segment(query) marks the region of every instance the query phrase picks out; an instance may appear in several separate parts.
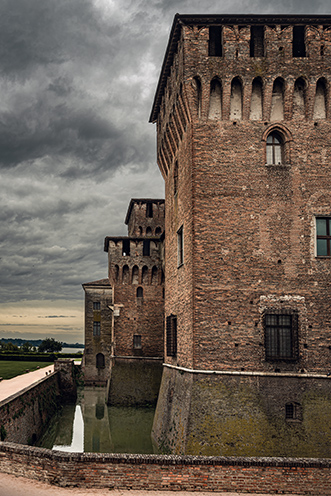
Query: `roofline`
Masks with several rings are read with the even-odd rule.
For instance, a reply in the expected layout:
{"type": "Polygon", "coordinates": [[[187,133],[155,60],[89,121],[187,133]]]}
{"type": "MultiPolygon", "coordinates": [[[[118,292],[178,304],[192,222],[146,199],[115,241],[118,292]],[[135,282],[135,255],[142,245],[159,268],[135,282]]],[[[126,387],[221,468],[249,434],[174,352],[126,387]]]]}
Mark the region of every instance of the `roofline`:
{"type": "Polygon", "coordinates": [[[213,15],[207,14],[198,15],[194,14],[186,14],[182,15],[177,13],[174,18],[163,62],[154,99],[149,121],[153,123],[156,122],[161,102],[166,84],[177,48],[178,41],[180,37],[181,29],[182,25],[189,25],[202,24],[204,25],[217,24],[221,25],[226,24],[276,24],[303,24],[307,25],[316,24],[331,24],[331,14],[311,15],[307,14],[301,15],[267,14],[269,15],[251,14],[217,14],[213,15]]]}
{"type": "Polygon", "coordinates": [[[130,201],[127,212],[125,220],[125,224],[128,225],[132,210],[134,203],[140,202],[145,203],[151,202],[156,203],[164,203],[165,201],[164,199],[146,198],[132,198],[130,201]]]}

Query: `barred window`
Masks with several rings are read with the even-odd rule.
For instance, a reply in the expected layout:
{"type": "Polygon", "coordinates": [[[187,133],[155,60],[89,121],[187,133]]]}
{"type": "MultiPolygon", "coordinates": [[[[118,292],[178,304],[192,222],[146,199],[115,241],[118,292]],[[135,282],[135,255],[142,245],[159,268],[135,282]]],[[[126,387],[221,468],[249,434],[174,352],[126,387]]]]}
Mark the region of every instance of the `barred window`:
{"type": "Polygon", "coordinates": [[[97,302],[93,302],[93,310],[100,310],[100,303],[99,301],[97,302]]]}
{"type": "Polygon", "coordinates": [[[316,254],[319,258],[324,256],[329,257],[331,256],[331,217],[316,217],[316,254]]]}
{"type": "Polygon", "coordinates": [[[296,402],[292,402],[290,403],[286,403],[285,406],[285,419],[288,420],[302,420],[302,408],[300,404],[296,402]]]}
{"type": "Polygon", "coordinates": [[[177,355],[177,316],[176,316],[172,314],[166,317],[166,352],[167,356],[174,357],[177,355]]]}
{"type": "Polygon", "coordinates": [[[101,326],[100,322],[98,321],[94,321],[93,324],[93,335],[96,336],[100,336],[101,326]]]}
{"type": "Polygon", "coordinates": [[[282,311],[279,313],[265,313],[264,317],[265,339],[265,344],[266,360],[294,360],[298,358],[297,334],[298,324],[297,313],[293,311],[282,311]]]}

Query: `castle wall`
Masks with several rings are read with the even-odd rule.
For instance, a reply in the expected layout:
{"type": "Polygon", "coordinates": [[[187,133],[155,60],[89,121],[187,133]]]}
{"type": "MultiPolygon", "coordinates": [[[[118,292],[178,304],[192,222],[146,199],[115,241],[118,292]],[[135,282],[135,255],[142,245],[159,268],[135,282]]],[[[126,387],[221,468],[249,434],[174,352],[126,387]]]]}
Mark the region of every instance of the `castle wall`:
{"type": "Polygon", "coordinates": [[[330,379],[326,376],[295,375],[242,373],[194,374],[180,370],[164,368],[158,403],[154,419],[153,432],[153,440],[162,452],[178,454],[213,456],[251,456],[308,457],[329,458],[331,454],[330,444],[329,413],[331,405],[331,394],[330,379]],[[286,416],[294,411],[295,415],[290,418],[286,416]]]}

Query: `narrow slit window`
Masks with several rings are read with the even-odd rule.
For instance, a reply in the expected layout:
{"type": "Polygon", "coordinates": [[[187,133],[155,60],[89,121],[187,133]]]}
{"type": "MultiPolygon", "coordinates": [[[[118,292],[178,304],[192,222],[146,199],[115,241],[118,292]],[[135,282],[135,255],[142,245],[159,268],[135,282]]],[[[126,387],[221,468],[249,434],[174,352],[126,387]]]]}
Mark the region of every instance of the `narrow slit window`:
{"type": "Polygon", "coordinates": [[[251,30],[250,51],[250,56],[253,57],[263,57],[264,55],[264,26],[251,26],[251,30]]]}
{"type": "Polygon", "coordinates": [[[178,261],[177,259],[178,267],[180,267],[184,262],[184,249],[183,230],[183,225],[177,232],[177,251],[178,261]]]}
{"type": "Polygon", "coordinates": [[[152,202],[148,202],[147,204],[146,202],[146,217],[151,218],[153,218],[153,204],[152,202]]]}
{"type": "Polygon", "coordinates": [[[305,36],[305,26],[294,26],[293,29],[293,41],[292,45],[293,53],[293,57],[306,57],[305,36]]]}
{"type": "Polygon", "coordinates": [[[209,29],[209,56],[213,56],[222,57],[223,55],[223,39],[222,26],[210,26],[209,29]]]}
{"type": "Polygon", "coordinates": [[[122,256],[129,256],[130,254],[130,240],[128,239],[124,239],[122,242],[122,256]]]}
{"type": "Polygon", "coordinates": [[[166,317],[166,352],[167,356],[172,357],[176,357],[177,353],[177,316],[172,314],[166,317]]]}
{"type": "Polygon", "coordinates": [[[150,256],[150,240],[144,240],[143,243],[143,256],[150,256]]]}

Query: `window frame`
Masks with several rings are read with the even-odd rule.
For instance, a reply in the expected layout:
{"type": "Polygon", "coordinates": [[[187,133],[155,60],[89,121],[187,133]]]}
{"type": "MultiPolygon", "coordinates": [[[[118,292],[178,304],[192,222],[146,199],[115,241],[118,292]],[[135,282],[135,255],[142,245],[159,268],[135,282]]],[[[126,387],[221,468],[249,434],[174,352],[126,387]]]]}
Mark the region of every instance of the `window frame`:
{"type": "Polygon", "coordinates": [[[137,334],[134,334],[133,337],[133,349],[136,350],[141,350],[142,348],[142,336],[137,334]]]}
{"type": "Polygon", "coordinates": [[[184,239],[183,224],[177,231],[177,268],[181,267],[184,263],[184,239]]]}
{"type": "Polygon", "coordinates": [[[284,138],[280,132],[274,130],[267,134],[266,143],[266,164],[274,166],[281,165],[285,165],[285,157],[284,138]],[[279,154],[276,152],[279,147],[280,153],[280,162],[276,162],[276,156],[279,154]],[[269,138],[272,138],[272,143],[268,142],[269,138]],[[272,160],[268,161],[270,153],[272,160]],[[279,143],[275,143],[274,139],[277,139],[279,143]],[[269,154],[269,149],[271,151],[269,154]]]}
{"type": "Polygon", "coordinates": [[[93,336],[96,337],[100,336],[101,334],[101,322],[99,321],[95,321],[94,319],[93,324],[93,336]]]}
{"type": "Polygon", "coordinates": [[[93,304],[93,310],[96,311],[100,311],[101,307],[100,301],[94,301],[93,304]]]}
{"type": "Polygon", "coordinates": [[[331,216],[315,216],[315,254],[316,258],[331,258],[331,216]],[[327,246],[327,255],[322,255],[318,253],[318,240],[326,240],[327,246]],[[326,222],[326,235],[322,235],[318,234],[317,221],[320,220],[325,220],[330,222],[326,222]]]}
{"type": "Polygon", "coordinates": [[[266,361],[282,361],[291,362],[299,360],[298,337],[298,312],[291,309],[267,309],[263,315],[263,324],[265,344],[265,357],[266,361]],[[280,322],[280,317],[290,317],[290,326],[280,322]],[[267,322],[269,315],[278,321],[272,324],[267,322]],[[286,350],[287,346],[286,341],[290,334],[290,350],[286,350]],[[283,332],[289,329],[289,333],[283,332]]]}
{"type": "Polygon", "coordinates": [[[176,357],[177,355],[177,316],[173,314],[171,314],[166,317],[166,356],[169,357],[176,357]]]}

